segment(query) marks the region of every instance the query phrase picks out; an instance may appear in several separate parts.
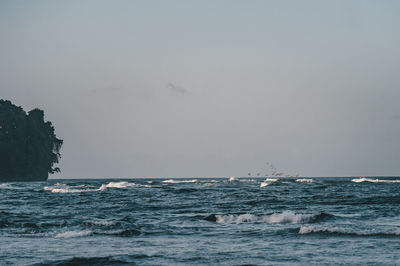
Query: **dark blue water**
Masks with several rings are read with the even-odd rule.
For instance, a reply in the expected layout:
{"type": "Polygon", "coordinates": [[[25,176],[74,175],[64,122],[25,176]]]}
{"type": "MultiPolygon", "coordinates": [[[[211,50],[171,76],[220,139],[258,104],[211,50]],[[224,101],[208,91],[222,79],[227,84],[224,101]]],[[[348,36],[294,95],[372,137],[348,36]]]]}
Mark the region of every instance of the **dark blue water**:
{"type": "Polygon", "coordinates": [[[238,178],[234,179],[182,179],[178,180],[150,179],[115,180],[97,179],[53,180],[41,183],[0,183],[0,264],[37,265],[67,265],[80,264],[114,265],[123,264],[158,265],[170,264],[175,265],[204,264],[233,265],[254,264],[258,265],[325,264],[370,264],[391,265],[400,263],[400,185],[396,178],[364,179],[344,178],[316,178],[305,180],[282,178],[275,180],[238,178]]]}

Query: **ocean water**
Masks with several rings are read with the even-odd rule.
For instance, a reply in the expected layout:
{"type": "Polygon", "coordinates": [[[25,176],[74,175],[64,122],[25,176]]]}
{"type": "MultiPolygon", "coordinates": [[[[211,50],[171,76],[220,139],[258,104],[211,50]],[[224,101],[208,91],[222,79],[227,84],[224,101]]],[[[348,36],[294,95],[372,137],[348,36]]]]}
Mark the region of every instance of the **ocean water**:
{"type": "Polygon", "coordinates": [[[34,183],[0,183],[0,265],[122,265],[126,264],[151,265],[320,265],[328,264],[381,265],[400,264],[400,178],[381,178],[277,178],[173,179],[128,179],[120,180],[95,179],[54,180],[34,183]]]}

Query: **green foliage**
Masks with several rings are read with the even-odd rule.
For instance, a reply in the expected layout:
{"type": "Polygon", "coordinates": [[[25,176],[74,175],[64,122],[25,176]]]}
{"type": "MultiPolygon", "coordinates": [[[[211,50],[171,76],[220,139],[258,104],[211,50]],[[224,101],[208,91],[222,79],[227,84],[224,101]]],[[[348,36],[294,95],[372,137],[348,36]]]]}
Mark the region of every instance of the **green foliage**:
{"type": "Polygon", "coordinates": [[[21,180],[46,180],[49,172],[50,174],[61,171],[58,167],[53,167],[54,164],[58,163],[61,156],[60,151],[63,141],[59,139],[55,136],[54,128],[49,121],[45,122],[43,110],[35,109],[27,113],[20,107],[13,105],[10,101],[4,100],[0,100],[0,180],[14,181],[21,180]]]}

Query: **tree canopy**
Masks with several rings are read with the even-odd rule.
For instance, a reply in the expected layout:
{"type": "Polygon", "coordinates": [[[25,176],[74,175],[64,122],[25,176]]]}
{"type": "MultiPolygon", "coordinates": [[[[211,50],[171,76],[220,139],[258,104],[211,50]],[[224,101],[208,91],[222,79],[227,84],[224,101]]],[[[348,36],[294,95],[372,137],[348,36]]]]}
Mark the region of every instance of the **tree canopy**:
{"type": "Polygon", "coordinates": [[[53,165],[58,163],[61,156],[60,151],[63,141],[56,137],[54,128],[51,122],[44,122],[44,112],[39,109],[33,109],[27,113],[20,107],[16,106],[9,101],[0,99],[0,181],[28,181],[47,180],[48,173],[52,174],[61,170],[53,165]]]}

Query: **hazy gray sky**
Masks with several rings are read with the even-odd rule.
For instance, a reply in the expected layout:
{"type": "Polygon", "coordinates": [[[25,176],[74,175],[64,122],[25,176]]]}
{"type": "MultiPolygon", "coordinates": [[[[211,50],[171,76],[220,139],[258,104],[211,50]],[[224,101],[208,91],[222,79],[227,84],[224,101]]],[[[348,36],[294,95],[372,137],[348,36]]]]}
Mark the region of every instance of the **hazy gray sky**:
{"type": "Polygon", "coordinates": [[[46,118],[54,124],[57,135],[65,141],[62,150],[61,173],[51,177],[182,177],[205,176],[246,176],[248,172],[266,174],[269,168],[265,163],[270,162],[286,173],[316,176],[371,175],[400,175],[400,1],[124,1],[8,1],[0,0],[0,98],[7,99],[27,110],[37,107],[44,109],[46,118]]]}

